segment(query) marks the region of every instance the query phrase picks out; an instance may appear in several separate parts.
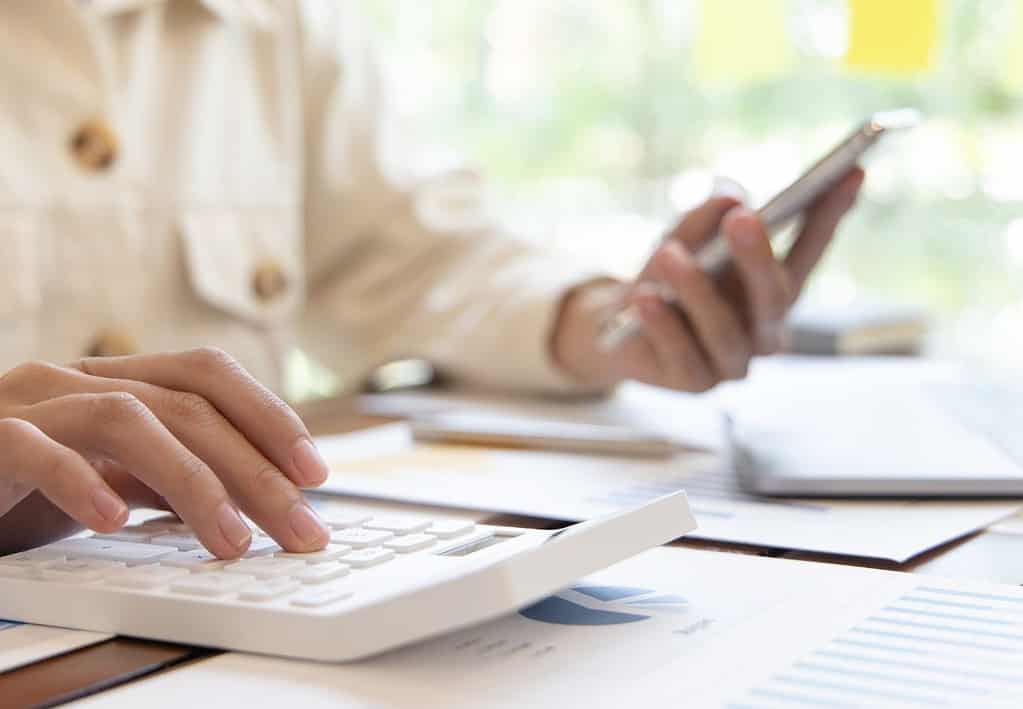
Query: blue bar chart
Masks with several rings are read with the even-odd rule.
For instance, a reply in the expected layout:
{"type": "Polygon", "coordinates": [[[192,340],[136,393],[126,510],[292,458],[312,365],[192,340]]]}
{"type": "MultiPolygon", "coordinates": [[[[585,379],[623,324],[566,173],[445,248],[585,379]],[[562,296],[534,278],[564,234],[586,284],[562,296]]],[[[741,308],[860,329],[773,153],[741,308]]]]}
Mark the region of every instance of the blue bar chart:
{"type": "Polygon", "coordinates": [[[1023,593],[984,593],[922,584],[889,603],[749,691],[736,707],[806,706],[811,707],[902,706],[1019,706],[1023,698],[1023,593]]]}

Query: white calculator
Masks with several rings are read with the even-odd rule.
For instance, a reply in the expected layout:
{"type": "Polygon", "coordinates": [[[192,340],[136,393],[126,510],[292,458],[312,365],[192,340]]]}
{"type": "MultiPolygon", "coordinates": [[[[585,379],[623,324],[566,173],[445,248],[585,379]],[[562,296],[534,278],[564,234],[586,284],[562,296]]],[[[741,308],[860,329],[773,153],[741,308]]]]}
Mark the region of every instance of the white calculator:
{"type": "Polygon", "coordinates": [[[554,532],[478,525],[465,521],[370,516],[366,514],[327,512],[324,520],[332,529],[331,544],[322,551],[304,554],[284,553],[272,539],[257,532],[245,557],[229,562],[213,558],[182,523],[165,518],[126,528],[114,534],[73,538],[0,559],[0,618],[218,648],[333,662],[354,660],[512,612],[556,592],[585,575],[683,535],[696,527],[684,493],[679,492],[616,515],[584,522],[554,532]]]}

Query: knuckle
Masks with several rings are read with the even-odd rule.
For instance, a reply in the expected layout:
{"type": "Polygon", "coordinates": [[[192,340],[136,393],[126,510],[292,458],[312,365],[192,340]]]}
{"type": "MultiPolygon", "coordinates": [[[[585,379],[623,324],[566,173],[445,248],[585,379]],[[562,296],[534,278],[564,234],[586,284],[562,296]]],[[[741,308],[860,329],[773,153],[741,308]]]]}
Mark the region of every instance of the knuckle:
{"type": "Polygon", "coordinates": [[[96,418],[101,424],[117,425],[134,424],[148,420],[152,414],[143,402],[134,395],[128,392],[111,392],[92,396],[92,404],[96,418]]]}
{"type": "Polygon", "coordinates": [[[262,405],[267,409],[274,411],[278,411],[286,413],[292,413],[291,407],[287,404],[278,396],[268,389],[260,386],[259,393],[262,405]]]}
{"type": "Polygon", "coordinates": [[[0,440],[5,442],[4,448],[14,444],[27,438],[34,435],[36,429],[34,425],[21,419],[7,417],[0,419],[0,440]]]}
{"type": "Polygon", "coordinates": [[[178,466],[180,471],[179,475],[178,482],[181,487],[195,493],[205,489],[211,472],[205,463],[200,459],[192,455],[188,455],[183,457],[178,466]]]}
{"type": "Polygon", "coordinates": [[[52,458],[49,464],[47,474],[51,482],[58,486],[66,486],[73,479],[81,477],[81,461],[77,455],[68,450],[63,450],[55,453],[52,458]]]}
{"type": "Polygon", "coordinates": [[[173,417],[195,423],[201,426],[208,426],[213,425],[221,420],[222,416],[215,406],[202,396],[191,392],[172,391],[168,395],[167,405],[169,414],[173,417]]]}
{"type": "Polygon", "coordinates": [[[223,349],[210,346],[204,346],[185,353],[186,358],[190,364],[203,373],[221,376],[226,372],[238,371],[241,367],[239,363],[223,349]]]}
{"type": "Polygon", "coordinates": [[[252,481],[253,486],[259,495],[271,495],[275,496],[290,493],[291,489],[291,485],[287,481],[282,472],[275,466],[267,462],[258,468],[253,476],[252,481]]]}
{"type": "Polygon", "coordinates": [[[0,376],[0,387],[14,389],[15,393],[33,385],[61,374],[65,370],[51,363],[37,360],[21,363],[0,376]]]}
{"type": "Polygon", "coordinates": [[[280,397],[273,392],[261,385],[256,384],[261,404],[264,411],[268,414],[278,416],[288,420],[297,428],[304,429],[304,425],[293,408],[280,397]]]}

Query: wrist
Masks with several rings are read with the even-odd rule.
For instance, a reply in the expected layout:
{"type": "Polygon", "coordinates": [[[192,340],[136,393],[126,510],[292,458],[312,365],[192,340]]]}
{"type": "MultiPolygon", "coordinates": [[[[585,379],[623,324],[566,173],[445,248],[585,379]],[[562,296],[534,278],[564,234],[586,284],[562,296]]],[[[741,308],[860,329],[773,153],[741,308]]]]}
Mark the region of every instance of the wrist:
{"type": "Polygon", "coordinates": [[[620,281],[607,277],[584,282],[566,291],[561,301],[550,345],[554,362],[564,372],[586,386],[597,388],[609,388],[621,382],[624,378],[614,371],[613,358],[598,346],[599,335],[604,325],[621,306],[627,287],[620,281]]]}

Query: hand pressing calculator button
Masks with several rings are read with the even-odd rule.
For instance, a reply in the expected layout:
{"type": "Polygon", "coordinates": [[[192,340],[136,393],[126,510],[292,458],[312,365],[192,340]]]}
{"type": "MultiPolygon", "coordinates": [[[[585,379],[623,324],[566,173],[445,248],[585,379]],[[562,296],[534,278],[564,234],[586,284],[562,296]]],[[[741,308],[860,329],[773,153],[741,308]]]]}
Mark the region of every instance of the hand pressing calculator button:
{"type": "Polygon", "coordinates": [[[683,493],[677,493],[624,513],[583,523],[556,532],[501,528],[449,520],[414,521],[387,516],[380,519],[333,508],[332,515],[346,524],[333,532],[333,543],[323,550],[306,554],[287,553],[254,528],[253,541],[268,540],[238,560],[220,560],[195,544],[193,534],[176,520],[157,520],[99,537],[78,537],[0,559],[0,617],[12,620],[120,634],[165,641],[323,661],[350,661],[515,611],[569,585],[581,577],[648,548],[675,539],[695,526],[683,493]]]}

